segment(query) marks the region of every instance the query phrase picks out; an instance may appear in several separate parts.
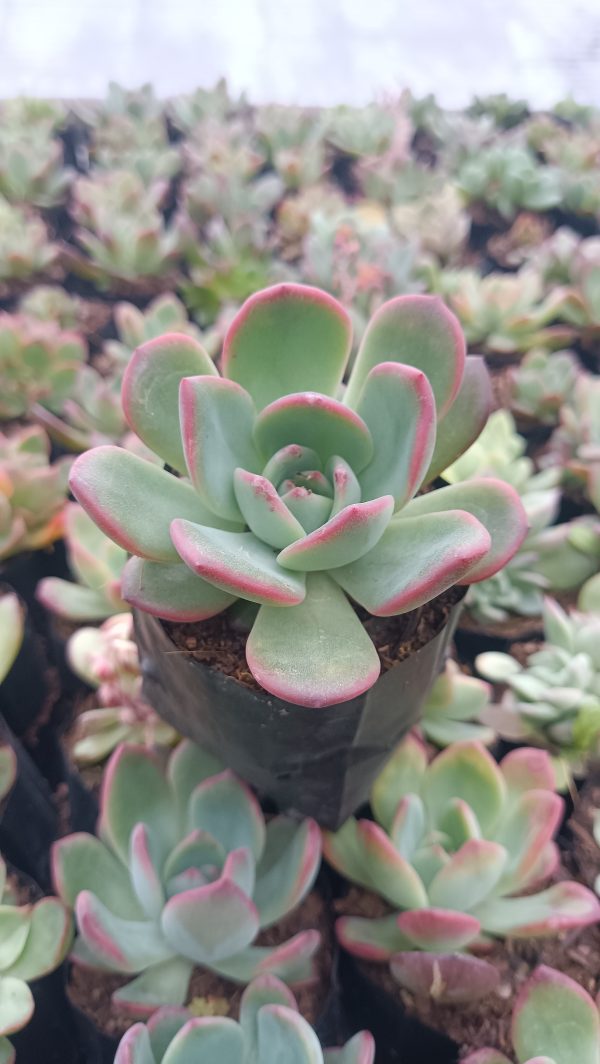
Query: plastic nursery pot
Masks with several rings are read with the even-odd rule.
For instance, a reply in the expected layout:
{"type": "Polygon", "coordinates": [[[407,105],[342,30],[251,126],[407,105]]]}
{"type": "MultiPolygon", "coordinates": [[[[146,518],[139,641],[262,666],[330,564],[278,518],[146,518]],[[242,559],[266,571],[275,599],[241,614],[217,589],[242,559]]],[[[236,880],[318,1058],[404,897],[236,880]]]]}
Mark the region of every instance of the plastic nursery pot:
{"type": "MultiPolygon", "coordinates": [[[[30,984],[35,1003],[35,1010],[31,1020],[22,1031],[10,1036],[19,1064],[81,1064],[93,1059],[83,1054],[77,1020],[66,997],[65,988],[65,965],[57,971],[30,984]]],[[[112,1064],[114,1053],[112,1058],[106,1058],[107,1064],[112,1064]]]]}
{"type": "Polygon", "coordinates": [[[376,1056],[377,1064],[458,1064],[459,1047],[452,1039],[428,1026],[417,1018],[407,1014],[400,1000],[394,997],[370,978],[356,959],[349,954],[341,952],[339,967],[345,1015],[352,1017],[352,1030],[357,1031],[364,1027],[371,1031],[375,1039],[377,1050],[376,1056]]]}
{"type": "Polygon", "coordinates": [[[10,864],[33,879],[41,888],[48,890],[52,887],[49,864],[49,850],[58,834],[58,821],[49,787],[27,753],[11,733],[4,721],[0,717],[0,746],[10,745],[15,753],[17,766],[15,782],[0,806],[0,851],[10,864]]]}
{"type": "Polygon", "coordinates": [[[149,615],[134,610],[135,629],[140,653],[144,696],[157,712],[181,733],[212,752],[262,794],[274,800],[280,809],[315,818],[321,825],[335,830],[367,799],[374,779],[395,746],[418,720],[421,706],[432,680],[441,668],[458,620],[461,604],[455,601],[441,627],[423,646],[382,674],[374,686],[364,694],[349,701],[318,709],[302,707],[241,685],[237,680],[199,662],[177,649],[163,624],[149,615]]]}

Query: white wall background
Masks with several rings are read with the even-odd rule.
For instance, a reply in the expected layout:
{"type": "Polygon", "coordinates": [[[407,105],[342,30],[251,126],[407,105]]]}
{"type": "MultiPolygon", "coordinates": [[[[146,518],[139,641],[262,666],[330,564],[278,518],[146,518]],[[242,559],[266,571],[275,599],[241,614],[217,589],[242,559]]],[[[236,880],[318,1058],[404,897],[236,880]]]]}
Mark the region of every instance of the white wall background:
{"type": "Polygon", "coordinates": [[[162,95],[190,90],[199,84],[209,86],[224,73],[234,89],[246,89],[253,100],[310,103],[359,102],[409,86],[418,94],[434,91],[447,106],[461,106],[475,93],[506,91],[543,107],[568,94],[600,105],[600,0],[358,0],[0,0],[0,96],[29,93],[63,97],[100,96],[111,78],[132,87],[150,79],[162,95]]]}

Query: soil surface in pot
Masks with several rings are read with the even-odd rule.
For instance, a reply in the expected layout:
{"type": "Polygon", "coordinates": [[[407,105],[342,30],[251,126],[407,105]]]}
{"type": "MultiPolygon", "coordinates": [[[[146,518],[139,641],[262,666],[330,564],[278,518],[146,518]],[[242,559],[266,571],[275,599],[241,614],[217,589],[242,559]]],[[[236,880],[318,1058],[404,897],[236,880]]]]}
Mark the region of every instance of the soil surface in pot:
{"type": "MultiPolygon", "coordinates": [[[[306,929],[317,929],[321,932],[322,943],[315,959],[316,979],[310,984],[292,988],[301,1013],[314,1025],[325,1005],[330,990],[333,943],[331,922],[326,901],[317,890],[311,892],[297,909],[273,927],[261,932],[256,941],[256,945],[273,946],[306,929]]],[[[72,964],[69,981],[68,992],[71,1002],[89,1018],[103,1034],[120,1038],[134,1021],[125,1011],[119,1011],[112,1005],[111,994],[131,980],[127,977],[96,971],[72,964]]],[[[188,995],[188,1003],[200,999],[207,1015],[211,1013],[238,1018],[240,1001],[244,988],[203,968],[196,968],[192,975],[188,995]]]]}
{"type": "MultiPolygon", "coordinates": [[[[418,609],[396,617],[381,618],[372,616],[358,607],[356,611],[375,646],[380,657],[382,674],[430,642],[444,627],[454,606],[464,597],[464,587],[454,587],[418,609]]],[[[163,622],[166,630],[178,651],[187,654],[205,665],[232,677],[244,686],[257,691],[263,690],[251,674],[246,663],[245,650],[248,632],[232,628],[227,613],[222,613],[207,621],[194,623],[163,622]]]]}
{"type": "MultiPolygon", "coordinates": [[[[441,1006],[430,999],[417,999],[394,980],[386,964],[356,961],[368,979],[402,1006],[407,1014],[454,1040],[460,1048],[461,1055],[488,1045],[513,1056],[510,1029],[513,1006],[520,989],[538,965],[543,964],[558,969],[584,987],[593,998],[600,992],[600,924],[548,938],[498,941],[488,950],[478,954],[496,966],[500,973],[500,982],[497,991],[470,1005],[441,1006]]],[[[370,917],[379,917],[395,911],[380,898],[353,886],[345,896],[335,902],[337,914],[370,917]]],[[[581,860],[589,862],[589,839],[585,833],[580,856],[575,847],[563,854],[564,865],[552,879],[576,878],[590,886],[591,872],[581,860]]],[[[599,786],[595,793],[579,805],[572,819],[579,825],[591,818],[592,801],[598,798],[599,786]]],[[[596,857],[596,869],[600,862],[596,857]]]]}

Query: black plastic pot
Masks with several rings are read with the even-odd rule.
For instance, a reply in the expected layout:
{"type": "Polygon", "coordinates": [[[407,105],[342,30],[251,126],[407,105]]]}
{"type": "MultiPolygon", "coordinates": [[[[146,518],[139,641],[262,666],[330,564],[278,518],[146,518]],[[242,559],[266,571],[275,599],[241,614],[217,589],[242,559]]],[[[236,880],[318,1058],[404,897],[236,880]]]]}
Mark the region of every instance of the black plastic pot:
{"type": "Polygon", "coordinates": [[[15,783],[0,807],[0,851],[5,859],[16,868],[30,877],[44,890],[50,890],[49,850],[58,833],[58,822],[49,787],[27,753],[11,733],[4,720],[0,716],[0,745],[12,747],[17,759],[17,773],[15,783]]]}
{"type": "MultiPolygon", "coordinates": [[[[11,1036],[10,1040],[15,1048],[18,1064],[88,1064],[88,1057],[83,1054],[76,1018],[66,996],[65,989],[65,965],[55,972],[30,984],[35,1003],[35,1010],[31,1020],[21,1032],[11,1036]]],[[[107,1059],[107,1064],[112,1064],[113,1058],[107,1059]]]]}
{"type": "Polygon", "coordinates": [[[445,627],[424,646],[383,674],[368,692],[349,701],[319,709],[302,707],[245,687],[234,679],[177,651],[161,621],[134,610],[134,619],[144,683],[144,695],[157,712],[177,730],[213,753],[282,809],[316,818],[320,824],[335,830],[367,799],[374,779],[397,743],[418,720],[421,706],[430,685],[441,668],[457,622],[461,604],[454,606],[445,627]]]}
{"type": "Polygon", "coordinates": [[[377,1064],[457,1064],[459,1048],[457,1044],[447,1036],[427,1026],[417,1018],[407,1014],[400,1000],[394,997],[370,978],[361,963],[347,953],[341,953],[339,967],[345,1015],[352,1017],[352,1032],[365,1028],[369,1029],[375,1038],[377,1064]]]}

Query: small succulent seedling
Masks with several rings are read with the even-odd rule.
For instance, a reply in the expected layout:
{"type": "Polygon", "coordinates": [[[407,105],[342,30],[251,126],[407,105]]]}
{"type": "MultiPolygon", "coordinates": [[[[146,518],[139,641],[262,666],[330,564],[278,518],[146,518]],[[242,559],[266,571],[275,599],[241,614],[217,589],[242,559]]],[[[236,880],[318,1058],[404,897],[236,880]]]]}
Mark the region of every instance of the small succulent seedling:
{"type": "Polygon", "coordinates": [[[280,1064],[285,1061],[301,1064],[373,1064],[375,1051],[374,1040],[368,1031],[359,1032],[342,1049],[322,1050],[318,1038],[310,1025],[299,1013],[295,998],[287,986],[275,977],[262,974],[246,988],[241,998],[239,1023],[225,1017],[194,1018],[186,1009],[165,1008],[158,1011],[146,1025],[138,1024],[129,1030],[120,1043],[114,1064],[213,1064],[216,1060],[233,1064],[280,1064]]]}
{"type": "Polygon", "coordinates": [[[569,614],[554,600],[546,599],[544,606],[544,646],[528,656],[526,664],[522,665],[510,655],[492,651],[480,654],[475,661],[478,671],[491,682],[507,684],[507,689],[499,705],[487,709],[483,717],[506,738],[533,741],[577,763],[595,754],[600,746],[600,614],[573,611],[569,614]]]}
{"type": "Polygon", "coordinates": [[[167,332],[175,332],[189,335],[197,339],[201,338],[198,328],[188,320],[186,309],[182,302],[173,294],[165,293],[152,300],[144,311],[129,302],[119,302],[114,308],[113,314],[117,340],[107,341],[104,350],[114,365],[121,370],[125,368],[135,349],[147,341],[155,338],[167,332]]]}
{"type": "Polygon", "coordinates": [[[138,743],[152,748],[176,743],[178,737],[173,728],[162,721],[142,696],[142,682],[137,647],[133,637],[133,621],[130,614],[122,613],[110,618],[99,628],[83,627],[71,636],[67,645],[67,659],[72,670],[91,687],[96,690],[97,706],[80,713],[76,720],[73,756],[77,762],[88,763],[103,761],[121,742],[138,743]]]}
{"type": "Polygon", "coordinates": [[[488,684],[474,677],[465,675],[454,661],[448,660],[444,670],[434,683],[424,703],[420,725],[425,738],[439,747],[445,747],[454,742],[475,739],[485,744],[491,743],[495,737],[494,729],[479,722],[479,717],[489,702],[490,688],[488,684]]]}
{"type": "Polygon", "coordinates": [[[75,460],[70,483],[75,496],[107,535],[134,555],[123,572],[122,593],[127,601],[157,616],[180,621],[202,620],[219,613],[239,598],[260,605],[247,644],[246,657],[254,677],[269,692],[303,706],[323,706],[351,699],[373,686],[381,670],[378,655],[347,596],[376,616],[394,616],[418,607],[454,585],[488,578],[513,555],[525,535],[525,516],[514,489],[498,480],[480,479],[415,496],[421,484],[431,480],[476,438],[488,414],[489,382],[481,360],[467,361],[459,325],[438,299],[424,296],[399,297],[382,306],[366,331],[342,401],[337,397],[352,342],[348,314],[331,296],[307,286],[281,285],[252,296],[235,318],[225,338],[221,377],[202,347],[190,338],[173,333],[141,346],[134,355],[124,375],[123,402],[128,422],[141,439],[183,476],[178,478],[115,447],[97,448],[75,460]]]}
{"type": "Polygon", "coordinates": [[[526,354],[517,368],[510,368],[509,375],[511,394],[511,407],[516,414],[536,420],[545,425],[556,425],[562,405],[569,401],[581,370],[574,353],[567,351],[559,351],[551,353],[543,349],[535,349],[526,354]]]}
{"type": "Polygon", "coordinates": [[[563,817],[563,801],[555,792],[555,777],[551,759],[545,751],[523,748],[509,753],[499,765],[478,742],[456,742],[427,764],[425,749],[411,736],[396,751],[374,785],[371,802],[376,821],[349,819],[337,833],[324,832],[324,853],[330,863],[350,881],[379,894],[395,911],[378,919],[344,916],[337,921],[337,935],[344,948],[369,961],[389,961],[393,977],[418,996],[430,995],[441,1002],[458,1003],[481,997],[498,986],[499,974],[494,965],[468,951],[489,938],[534,938],[555,934],[562,929],[584,926],[600,920],[600,904],[593,893],[577,882],[561,881],[540,890],[556,867],[559,856],[553,839],[563,817]]]}
{"type": "Polygon", "coordinates": [[[276,816],[266,823],[251,790],[212,757],[186,741],[170,754],[166,770],[146,748],[122,744],[113,754],[106,768],[102,791],[98,838],[82,832],[57,841],[52,854],[56,892],[75,912],[78,934],[72,957],[77,962],[135,978],[113,994],[113,1002],[136,1015],[147,1015],[162,1005],[181,1005],[186,1001],[190,976],[196,964],[243,985],[259,974],[270,973],[294,984],[312,977],[312,959],[321,941],[318,931],[304,930],[277,946],[255,945],[260,929],[276,925],[302,901],[313,884],[320,863],[320,835],[315,821],[276,816]]]}
{"type": "Polygon", "coordinates": [[[86,344],[77,333],[62,330],[53,322],[44,322],[18,314],[0,313],[0,373],[3,383],[0,401],[0,419],[16,418],[27,414],[35,402],[57,411],[68,397],[75,383],[77,371],[87,356],[86,344]]]}
{"type": "Polygon", "coordinates": [[[40,217],[30,210],[9,204],[7,200],[0,196],[0,280],[6,281],[17,280],[29,280],[34,277],[43,275],[55,265],[58,255],[58,247],[50,241],[46,226],[40,217]]]}
{"type": "Polygon", "coordinates": [[[63,148],[61,142],[53,137],[50,130],[38,124],[18,127],[8,127],[0,121],[0,194],[12,203],[46,208],[57,206],[64,202],[72,177],[72,172],[64,167],[63,148]]]}
{"type": "Polygon", "coordinates": [[[58,285],[38,285],[27,291],[19,301],[18,307],[19,313],[29,318],[33,318],[46,322],[53,322],[62,329],[68,331],[76,330],[80,327],[82,315],[82,300],[78,297],[70,294],[58,285]]]}
{"type": "Polygon", "coordinates": [[[70,460],[62,460],[49,464],[50,442],[41,428],[28,426],[10,435],[0,434],[0,561],[25,550],[37,549],[47,546],[62,536],[64,524],[63,513],[66,500],[67,478],[70,460]]]}
{"type": "Polygon", "coordinates": [[[75,582],[56,577],[47,577],[40,581],[36,590],[36,595],[46,608],[56,615],[75,622],[100,621],[129,608],[121,597],[120,588],[121,574],[127,559],[126,552],[103,534],[80,506],[68,503],[64,512],[64,530],[69,568],[75,578],[75,582]]]}
{"type": "Polygon", "coordinates": [[[11,889],[7,885],[7,870],[4,862],[0,857],[0,920],[2,927],[2,948],[0,959],[0,1064],[14,1064],[15,1054],[7,1036],[22,1030],[31,1019],[35,1006],[33,995],[28,984],[55,970],[67,954],[72,936],[72,922],[66,907],[56,897],[45,897],[33,904],[17,905],[11,889]]]}
{"type": "MultiPolygon", "coordinates": [[[[583,988],[567,975],[545,966],[539,966],[521,991],[514,1008],[512,1023],[512,1040],[516,1064],[600,1064],[600,1017],[597,1005],[583,988]]],[[[462,1064],[512,1064],[511,1060],[502,1052],[486,1048],[468,1055],[462,1064]]]]}

